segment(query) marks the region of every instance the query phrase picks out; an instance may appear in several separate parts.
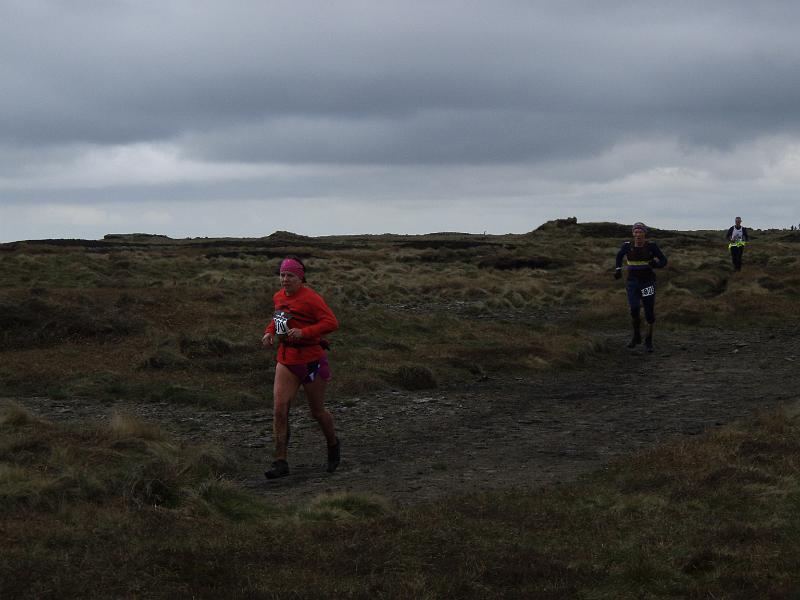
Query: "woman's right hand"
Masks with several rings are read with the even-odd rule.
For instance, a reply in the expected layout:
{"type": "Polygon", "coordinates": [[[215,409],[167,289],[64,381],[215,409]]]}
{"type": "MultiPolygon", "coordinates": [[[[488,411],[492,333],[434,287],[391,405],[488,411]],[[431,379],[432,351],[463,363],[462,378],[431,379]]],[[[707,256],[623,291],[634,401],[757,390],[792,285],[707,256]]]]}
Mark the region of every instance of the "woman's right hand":
{"type": "Polygon", "coordinates": [[[262,345],[266,347],[269,346],[273,346],[274,340],[274,334],[270,333],[266,333],[262,338],[262,345]]]}

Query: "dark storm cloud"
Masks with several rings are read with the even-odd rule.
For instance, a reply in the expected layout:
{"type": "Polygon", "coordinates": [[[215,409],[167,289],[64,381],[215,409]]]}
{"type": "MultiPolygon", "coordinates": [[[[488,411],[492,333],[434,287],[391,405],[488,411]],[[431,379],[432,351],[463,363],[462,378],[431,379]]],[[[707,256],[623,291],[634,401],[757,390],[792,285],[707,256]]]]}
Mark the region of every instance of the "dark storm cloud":
{"type": "Polygon", "coordinates": [[[760,136],[797,131],[800,124],[800,43],[796,31],[800,9],[793,3],[586,2],[540,3],[513,2],[31,2],[7,2],[0,11],[0,76],[4,82],[0,100],[0,132],[4,143],[36,149],[77,143],[114,144],[167,141],[179,144],[185,156],[212,160],[344,163],[512,163],[594,155],[620,142],[643,137],[669,137],[691,146],[725,148],[760,136]]]}

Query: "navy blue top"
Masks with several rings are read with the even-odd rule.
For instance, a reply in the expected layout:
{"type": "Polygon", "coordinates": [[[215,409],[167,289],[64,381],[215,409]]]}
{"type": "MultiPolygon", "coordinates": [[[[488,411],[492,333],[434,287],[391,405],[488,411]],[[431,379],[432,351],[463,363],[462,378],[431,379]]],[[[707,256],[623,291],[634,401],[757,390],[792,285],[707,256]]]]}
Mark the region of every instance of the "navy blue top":
{"type": "Polygon", "coordinates": [[[656,278],[653,269],[666,267],[667,262],[667,258],[658,247],[655,242],[650,241],[646,241],[643,247],[637,247],[630,241],[625,241],[616,255],[615,267],[621,269],[623,258],[627,258],[628,263],[625,267],[629,278],[641,280],[652,280],[656,278]]]}

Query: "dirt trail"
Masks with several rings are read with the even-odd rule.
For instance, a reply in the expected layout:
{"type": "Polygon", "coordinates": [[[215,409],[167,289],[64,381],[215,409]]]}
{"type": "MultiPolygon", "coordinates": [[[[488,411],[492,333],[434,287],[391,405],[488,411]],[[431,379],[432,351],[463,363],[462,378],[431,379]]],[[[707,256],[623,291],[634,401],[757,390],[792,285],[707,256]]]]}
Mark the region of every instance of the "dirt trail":
{"type": "Polygon", "coordinates": [[[57,421],[104,417],[113,409],[125,410],[157,422],[186,439],[220,444],[237,458],[238,471],[234,476],[245,485],[277,502],[295,502],[328,491],[366,491],[386,496],[401,505],[451,495],[508,488],[531,489],[570,479],[601,466],[613,457],[677,436],[693,435],[756,411],[800,399],[796,383],[800,372],[800,343],[795,326],[767,331],[718,331],[659,333],[654,355],[624,349],[627,333],[609,335],[610,353],[599,355],[591,367],[507,380],[492,379],[424,393],[398,392],[380,393],[331,404],[343,445],[343,462],[336,474],[323,473],[324,441],[300,399],[292,410],[291,477],[268,482],[261,475],[269,460],[268,435],[272,428],[270,411],[217,412],[164,404],[92,403],[77,400],[21,399],[22,403],[57,421]]]}

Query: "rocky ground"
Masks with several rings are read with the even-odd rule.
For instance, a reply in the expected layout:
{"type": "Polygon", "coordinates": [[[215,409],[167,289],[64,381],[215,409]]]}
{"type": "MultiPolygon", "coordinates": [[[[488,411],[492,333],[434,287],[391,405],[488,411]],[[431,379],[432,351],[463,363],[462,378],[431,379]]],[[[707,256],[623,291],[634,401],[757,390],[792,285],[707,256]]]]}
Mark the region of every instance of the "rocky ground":
{"type": "Polygon", "coordinates": [[[235,457],[238,470],[231,476],[274,502],[296,502],[324,492],[345,490],[377,493],[400,505],[471,492],[512,488],[531,489],[571,479],[600,467],[616,456],[678,436],[690,436],[760,410],[799,400],[800,344],[795,326],[765,331],[693,331],[658,333],[655,354],[626,350],[627,332],[609,334],[609,352],[598,355],[591,365],[577,369],[512,378],[496,373],[486,380],[454,382],[433,392],[382,392],[355,398],[336,398],[330,403],[343,445],[343,462],[335,474],[324,473],[325,443],[315,424],[308,416],[301,397],[291,411],[290,477],[267,482],[262,474],[270,459],[271,411],[219,412],[166,404],[96,403],[78,400],[16,399],[49,419],[73,421],[106,417],[111,410],[123,410],[158,423],[186,440],[218,444],[235,457]]]}

